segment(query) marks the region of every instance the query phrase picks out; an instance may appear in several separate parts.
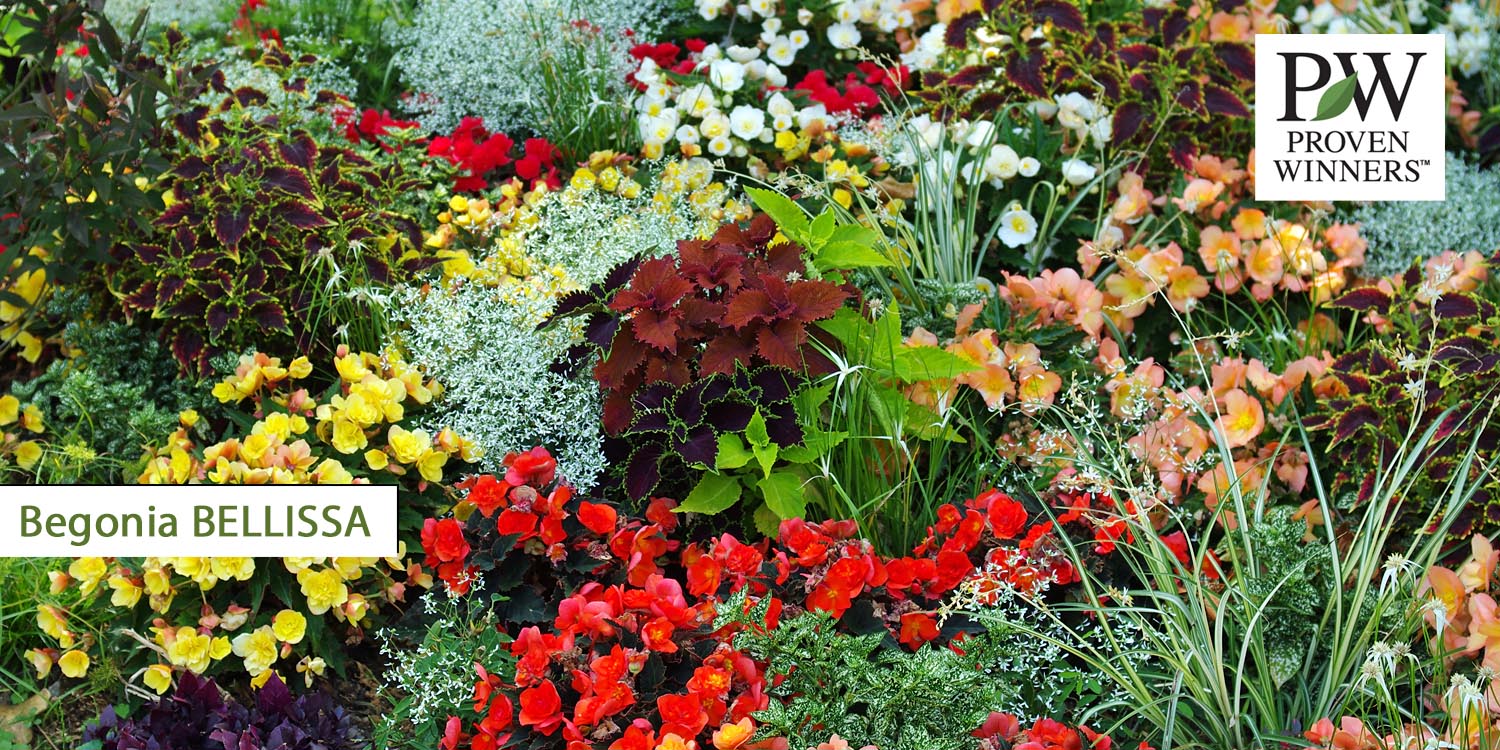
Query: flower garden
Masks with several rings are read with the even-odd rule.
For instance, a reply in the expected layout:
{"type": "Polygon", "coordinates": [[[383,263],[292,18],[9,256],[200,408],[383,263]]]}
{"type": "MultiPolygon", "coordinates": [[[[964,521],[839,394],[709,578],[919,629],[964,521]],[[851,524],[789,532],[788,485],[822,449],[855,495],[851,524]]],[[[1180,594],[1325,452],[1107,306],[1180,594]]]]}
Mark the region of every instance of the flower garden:
{"type": "Polygon", "coordinates": [[[1041,750],[1323,748],[1342,750],[1465,750],[1500,747],[1500,463],[1500,280],[1500,5],[1488,0],[258,0],[16,0],[0,8],[0,478],[6,484],[386,484],[398,487],[401,554],[385,558],[0,558],[0,750],[500,750],[1041,750]],[[1299,203],[1254,200],[1254,38],[1268,34],[1423,33],[1446,37],[1447,201],[1299,203]]]}

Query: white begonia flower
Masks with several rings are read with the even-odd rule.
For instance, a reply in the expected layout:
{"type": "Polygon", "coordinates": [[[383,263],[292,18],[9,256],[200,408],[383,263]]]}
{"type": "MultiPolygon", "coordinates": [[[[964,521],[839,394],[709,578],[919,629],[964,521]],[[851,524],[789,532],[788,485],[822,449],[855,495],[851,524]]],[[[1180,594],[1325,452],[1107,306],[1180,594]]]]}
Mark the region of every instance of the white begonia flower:
{"type": "Polygon", "coordinates": [[[1110,141],[1112,137],[1112,118],[1108,117],[1101,117],[1089,126],[1089,132],[1093,139],[1096,146],[1101,148],[1107,145],[1110,141]]]}
{"type": "Polygon", "coordinates": [[[720,137],[726,137],[732,132],[730,119],[722,113],[715,111],[703,119],[698,128],[704,137],[712,139],[720,137]]]}
{"type": "Polygon", "coordinates": [[[1019,165],[1019,175],[1026,177],[1033,177],[1039,172],[1041,164],[1036,158],[1027,156],[1021,159],[1019,165]]]}
{"type": "Polygon", "coordinates": [[[1027,105],[1027,110],[1036,115],[1045,121],[1050,121],[1059,112],[1059,107],[1057,103],[1046,100],[1035,100],[1027,105]]]}
{"type": "Polygon", "coordinates": [[[921,115],[910,120],[907,127],[918,137],[927,149],[936,149],[943,139],[944,133],[944,127],[942,123],[933,121],[928,115],[921,115]]]}
{"type": "Polygon", "coordinates": [[[783,25],[782,19],[773,16],[765,19],[762,23],[762,31],[775,35],[779,33],[783,25]]]}
{"type": "Polygon", "coordinates": [[[736,13],[740,18],[748,21],[753,18],[754,12],[747,3],[742,3],[736,6],[736,13]]]}
{"type": "Polygon", "coordinates": [[[886,13],[877,18],[876,27],[881,31],[888,34],[894,32],[901,27],[899,17],[893,13],[886,13]]]}
{"type": "Polygon", "coordinates": [[[859,30],[851,23],[832,24],[827,31],[827,37],[831,46],[840,50],[846,50],[854,48],[860,43],[862,36],[859,30]]]}
{"type": "Polygon", "coordinates": [[[1000,216],[1000,229],[997,237],[1006,247],[1013,248],[1020,247],[1029,243],[1034,240],[1037,234],[1037,223],[1034,217],[1018,203],[1012,203],[1008,209],[1000,216]]]}
{"type": "Polygon", "coordinates": [[[695,144],[700,141],[701,135],[697,128],[690,124],[684,124],[677,128],[675,135],[677,141],[684,144],[695,144]]]}
{"type": "Polygon", "coordinates": [[[730,130],[736,136],[745,140],[752,140],[758,138],[765,129],[765,112],[755,107],[748,105],[739,105],[730,114],[730,130]]]}
{"type": "Polygon", "coordinates": [[[738,45],[732,45],[726,49],[726,54],[731,60],[741,63],[747,63],[758,58],[761,51],[758,47],[749,47],[738,45]]]}
{"type": "Polygon", "coordinates": [[[637,81],[648,86],[652,84],[657,83],[660,79],[660,71],[659,67],[653,59],[648,57],[641,60],[638,68],[635,73],[635,77],[637,81]]]}
{"type": "Polygon", "coordinates": [[[792,64],[795,60],[797,49],[787,36],[777,36],[771,40],[766,51],[767,59],[775,64],[784,66],[792,64]]]}
{"type": "Polygon", "coordinates": [[[798,113],[798,127],[802,129],[807,129],[815,123],[822,125],[826,127],[829,121],[826,105],[818,104],[802,108],[798,113]]]}
{"type": "Polygon", "coordinates": [[[698,0],[697,6],[700,16],[706,20],[714,20],[724,13],[729,4],[727,0],[698,0]]]}
{"type": "Polygon", "coordinates": [[[715,156],[726,156],[730,154],[733,149],[733,143],[727,136],[720,136],[710,140],[707,146],[708,151],[715,156]]]}
{"type": "Polygon", "coordinates": [[[652,117],[647,119],[641,133],[643,140],[648,140],[664,142],[671,138],[676,128],[675,122],[665,117],[652,117]]]}
{"type": "Polygon", "coordinates": [[[763,78],[768,85],[777,88],[785,88],[787,85],[787,79],[783,71],[776,64],[768,64],[765,68],[763,78]]]}
{"type": "Polygon", "coordinates": [[[806,8],[799,8],[797,12],[797,19],[799,24],[805,26],[812,22],[814,15],[810,9],[806,8]]]}
{"type": "Polygon", "coordinates": [[[1095,107],[1091,101],[1077,92],[1062,95],[1057,97],[1057,118],[1060,125],[1071,130],[1079,130],[1087,127],[1090,122],[1096,117],[1095,107]]]}
{"type": "Polygon", "coordinates": [[[711,64],[709,71],[709,79],[715,88],[727,92],[734,92],[743,87],[745,80],[745,66],[731,60],[717,60],[711,64]]]}
{"type": "Polygon", "coordinates": [[[781,116],[794,116],[797,111],[796,105],[781,92],[777,91],[772,94],[766,103],[766,111],[774,117],[781,116]]]}
{"type": "Polygon", "coordinates": [[[991,148],[984,162],[984,170],[992,177],[1004,180],[1012,179],[1019,172],[1021,159],[1015,150],[1006,144],[998,144],[991,148]]]}
{"type": "Polygon", "coordinates": [[[789,130],[794,126],[795,121],[792,115],[774,115],[772,121],[772,128],[777,132],[789,130]]]}
{"type": "Polygon", "coordinates": [[[1073,186],[1081,186],[1093,180],[1098,170],[1092,165],[1080,159],[1075,158],[1065,161],[1061,166],[1061,170],[1064,180],[1073,186]]]}
{"type": "Polygon", "coordinates": [[[970,160],[961,168],[960,173],[966,183],[973,185],[974,184],[985,181],[986,176],[983,164],[977,160],[970,160]]]}
{"type": "Polygon", "coordinates": [[[810,44],[810,35],[805,29],[798,29],[790,32],[787,37],[795,50],[799,51],[810,44]]]}
{"type": "Polygon", "coordinates": [[[757,59],[746,64],[746,73],[749,78],[753,80],[760,80],[765,78],[768,69],[768,65],[766,61],[757,59]]]}
{"type": "Polygon", "coordinates": [[[1466,2],[1456,2],[1449,8],[1449,22],[1452,26],[1462,28],[1477,28],[1480,23],[1472,5],[1466,2]]]}
{"type": "Polygon", "coordinates": [[[770,17],[774,15],[775,11],[775,5],[774,0],[751,0],[748,4],[749,9],[754,13],[763,17],[770,17]]]}
{"type": "Polygon", "coordinates": [[[839,24],[853,24],[861,19],[862,13],[861,9],[857,4],[847,1],[838,5],[835,10],[835,16],[839,24]]]}
{"type": "Polygon", "coordinates": [[[973,123],[967,130],[965,137],[965,144],[972,148],[981,148],[993,143],[996,135],[996,127],[989,121],[981,120],[973,123]]]}
{"type": "Polygon", "coordinates": [[[1308,22],[1315,27],[1323,27],[1327,25],[1334,19],[1338,12],[1337,9],[1333,3],[1324,3],[1316,6],[1312,11],[1308,22]]]}
{"type": "Polygon", "coordinates": [[[946,49],[945,37],[947,26],[941,22],[931,27],[919,37],[917,44],[908,52],[902,53],[901,58],[902,63],[914,70],[928,70],[937,66],[940,54],[946,49]]]}
{"type": "Polygon", "coordinates": [[[716,108],[716,96],[711,87],[706,84],[700,83],[688,87],[679,92],[676,101],[678,107],[690,117],[701,118],[716,108]]]}

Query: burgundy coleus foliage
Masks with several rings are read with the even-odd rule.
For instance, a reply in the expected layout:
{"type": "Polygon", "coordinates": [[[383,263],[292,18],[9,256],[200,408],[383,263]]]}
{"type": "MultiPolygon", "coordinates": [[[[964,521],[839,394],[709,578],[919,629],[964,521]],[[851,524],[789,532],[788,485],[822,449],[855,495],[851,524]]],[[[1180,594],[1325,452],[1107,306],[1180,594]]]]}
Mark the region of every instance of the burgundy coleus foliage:
{"type": "MultiPolygon", "coordinates": [[[[1246,103],[1255,76],[1252,48],[1238,41],[1211,41],[1204,29],[1208,17],[1192,18],[1185,8],[1140,7],[1139,14],[1114,21],[1089,22],[1080,6],[1068,0],[983,0],[980,8],[954,19],[946,29],[947,44],[965,50],[982,31],[987,39],[999,33],[1024,42],[990,47],[1000,53],[949,75],[933,72],[924,75],[917,96],[931,103],[938,114],[982,118],[1020,97],[1047,99],[1074,91],[1096,98],[1113,111],[1112,141],[1121,145],[1143,146],[1159,132],[1171,135],[1171,160],[1186,170],[1198,154],[1232,151],[1230,137],[1243,135],[1251,111],[1246,103]],[[1025,31],[1044,26],[1052,30],[1044,37],[1033,37],[1025,31]]],[[[1243,0],[1217,3],[1217,9],[1231,13],[1245,4],[1243,0]]]]}
{"type": "MultiPolygon", "coordinates": [[[[1332,308],[1353,311],[1382,333],[1336,359],[1316,388],[1318,409],[1304,421],[1310,429],[1329,436],[1329,449],[1342,457],[1332,482],[1335,493],[1353,495],[1359,505],[1371,499],[1376,477],[1357,468],[1398,462],[1408,437],[1433,431],[1417,481],[1426,486],[1410,493],[1424,502],[1404,503],[1395,526],[1401,534],[1415,532],[1426,522],[1433,498],[1445,496],[1441,488],[1457,478],[1471,446],[1482,456],[1491,455],[1500,441],[1500,422],[1474,418],[1488,408],[1500,367],[1500,308],[1479,294],[1452,290],[1432,295],[1421,264],[1401,276],[1347,292],[1331,303],[1332,308]],[[1390,355],[1394,351],[1426,353],[1431,366],[1404,366],[1390,355]]],[[[1500,479],[1481,468],[1482,458],[1469,468],[1468,479],[1476,488],[1474,497],[1454,517],[1448,535],[1460,543],[1477,534],[1492,535],[1500,530],[1500,479]]],[[[1500,261],[1500,253],[1488,262],[1500,261]]]]}
{"type": "MultiPolygon", "coordinates": [[[[398,196],[418,184],[397,166],[376,164],[348,147],[318,142],[308,131],[288,129],[273,116],[255,120],[245,110],[268,102],[266,93],[246,86],[229,92],[219,74],[213,84],[225,99],[216,107],[201,106],[178,117],[174,123],[182,141],[169,178],[169,206],[154,222],[156,231],[144,241],[123,243],[113,251],[121,263],[122,301],[127,315],[145,314],[159,321],[183,370],[207,375],[209,359],[218,352],[272,344],[277,337],[293,337],[301,352],[334,342],[314,341],[308,309],[314,302],[307,275],[330,259],[344,270],[381,283],[426,264],[408,250],[423,247],[420,226],[411,218],[391,210],[398,196]]],[[[324,94],[328,104],[339,104],[334,95],[324,94]]]]}
{"type": "MultiPolygon", "coordinates": [[[[667,732],[709,747],[713,730],[767,707],[764,666],[731,647],[738,624],[715,626],[716,608],[739,592],[747,613],[763,606],[764,620],[749,627],[776,628],[784,615],[815,609],[832,613],[845,633],[887,632],[907,648],[945,644],[974,623],[940,629],[933,612],[958,585],[972,585],[980,597],[1013,587],[1036,594],[1045,584],[1064,585],[1077,580],[1052,521],[1033,522],[1023,503],[993,489],[959,505],[943,505],[925,540],[905,557],[878,556],[851,521],[783,521],[777,539],[747,545],[729,533],[704,541],[684,542],[672,499],[654,498],[640,519],[609,505],[586,500],[555,480],[555,462],[544,449],[506,456],[504,476],[477,476],[460,485],[470,493],[457,509],[466,519],[429,519],[422,539],[428,562],[447,585],[476,603],[490,601],[513,639],[514,674],[498,674],[482,663],[477,670],[472,720],[450,719],[443,748],[552,747],[651,750],[667,732]]],[[[1074,520],[1086,526],[1084,500],[1068,500],[1074,520]]]]}
{"type": "Polygon", "coordinates": [[[771,245],[777,229],[770,217],[760,213],[745,227],[727,223],[708,239],[679,242],[677,257],[651,259],[640,264],[626,287],[618,291],[606,306],[619,316],[605,357],[596,365],[595,376],[607,393],[605,427],[616,434],[628,426],[636,409],[631,399],[647,384],[663,382],[681,387],[711,375],[732,375],[738,370],[770,365],[798,372],[825,370],[829,363],[809,345],[813,323],[831,317],[851,293],[827,281],[808,279],[800,245],[785,241],[771,245]]]}

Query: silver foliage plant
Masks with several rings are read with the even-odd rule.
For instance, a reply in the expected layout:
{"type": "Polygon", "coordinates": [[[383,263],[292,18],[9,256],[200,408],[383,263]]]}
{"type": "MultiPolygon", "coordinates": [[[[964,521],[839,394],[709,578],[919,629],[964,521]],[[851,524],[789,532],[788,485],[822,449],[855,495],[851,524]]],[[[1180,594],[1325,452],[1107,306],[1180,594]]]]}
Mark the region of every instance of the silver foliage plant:
{"type": "Polygon", "coordinates": [[[465,116],[481,116],[489,129],[502,132],[535,131],[553,138],[544,124],[546,96],[542,60],[547,56],[568,57],[555,47],[578,38],[561,32],[572,22],[586,22],[600,28],[599,39],[610,45],[607,69],[576,71],[575,84],[592,88],[599,100],[609,102],[629,101],[633,93],[625,79],[632,68],[627,31],[635,31],[637,38],[649,38],[663,16],[662,0],[423,0],[410,27],[399,29],[394,63],[416,94],[409,105],[424,127],[435,130],[451,130],[465,116]]]}
{"type": "Polygon", "coordinates": [[[1446,165],[1446,200],[1437,202],[1398,201],[1364,204],[1347,211],[1345,220],[1361,224],[1361,234],[1368,242],[1364,272],[1369,277],[1383,277],[1403,272],[1414,262],[1451,250],[1460,252],[1477,251],[1488,256],[1500,247],[1500,170],[1483,168],[1449,152],[1446,165]]]}

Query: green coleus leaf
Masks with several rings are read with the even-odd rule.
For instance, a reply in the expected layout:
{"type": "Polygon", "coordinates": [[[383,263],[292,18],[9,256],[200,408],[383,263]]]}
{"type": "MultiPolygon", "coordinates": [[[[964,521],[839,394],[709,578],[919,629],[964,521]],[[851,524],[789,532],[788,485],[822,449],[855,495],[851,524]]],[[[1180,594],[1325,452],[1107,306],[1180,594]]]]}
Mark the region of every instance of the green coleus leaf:
{"type": "Polygon", "coordinates": [[[781,519],[802,517],[805,513],[806,501],[802,487],[802,480],[796,475],[786,472],[776,472],[762,478],[756,485],[763,495],[767,506],[781,519]]]}
{"type": "Polygon", "coordinates": [[[723,475],[709,473],[705,475],[688,495],[681,504],[674,508],[674,512],[683,513],[691,512],[712,515],[722,512],[737,503],[742,493],[742,487],[737,479],[723,475]]]}
{"type": "Polygon", "coordinates": [[[1322,121],[1331,119],[1343,113],[1349,107],[1353,100],[1357,85],[1357,75],[1352,74],[1347,77],[1329,86],[1320,97],[1314,121],[1322,121]]]}
{"type": "Polygon", "coordinates": [[[808,238],[811,242],[803,243],[811,247],[821,247],[833,237],[836,225],[836,220],[831,210],[825,210],[812,221],[808,238]]]}
{"type": "Polygon", "coordinates": [[[851,241],[830,241],[819,249],[818,253],[813,259],[814,265],[822,271],[841,269],[888,267],[894,265],[889,259],[869,245],[851,241]]]}
{"type": "Polygon", "coordinates": [[[781,451],[780,447],[773,443],[763,445],[753,445],[751,449],[764,474],[769,475],[773,467],[776,463],[779,457],[781,451]]]}
{"type": "Polygon", "coordinates": [[[757,408],[745,428],[745,435],[751,446],[765,446],[771,443],[765,420],[757,408]]]}
{"type": "Polygon", "coordinates": [[[737,469],[747,465],[754,455],[748,450],[744,442],[737,434],[731,433],[718,435],[718,446],[715,463],[715,468],[722,470],[727,469],[737,469]]]}
{"type": "Polygon", "coordinates": [[[794,201],[775,191],[751,187],[747,187],[746,192],[758,208],[772,218],[780,229],[788,238],[805,246],[811,235],[811,225],[806,214],[794,201]]]}

